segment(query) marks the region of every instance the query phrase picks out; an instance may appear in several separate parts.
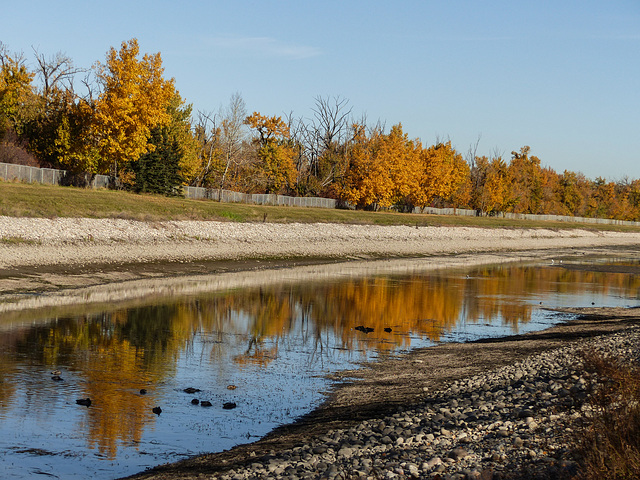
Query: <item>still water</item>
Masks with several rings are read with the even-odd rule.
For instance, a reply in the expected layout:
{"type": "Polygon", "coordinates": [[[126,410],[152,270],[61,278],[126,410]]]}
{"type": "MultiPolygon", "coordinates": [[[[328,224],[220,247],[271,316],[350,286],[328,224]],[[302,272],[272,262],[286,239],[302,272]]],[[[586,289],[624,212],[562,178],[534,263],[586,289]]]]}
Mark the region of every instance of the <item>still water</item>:
{"type": "Polygon", "coordinates": [[[601,273],[555,265],[509,265],[402,275],[384,275],[216,292],[129,308],[114,306],[105,312],[50,318],[44,313],[14,329],[0,323],[0,469],[2,478],[77,478],[112,479],[203,452],[218,451],[253,440],[307,412],[320,403],[330,384],[322,377],[328,372],[353,367],[359,362],[448,341],[464,341],[542,329],[566,318],[543,307],[582,306],[638,306],[640,277],[629,273],[601,273]],[[78,405],[77,399],[91,399],[90,406],[78,405]],[[191,403],[195,399],[212,403],[209,407],[191,403]],[[200,391],[186,393],[189,386],[200,391]],[[160,415],[151,410],[160,406],[160,415]]]}

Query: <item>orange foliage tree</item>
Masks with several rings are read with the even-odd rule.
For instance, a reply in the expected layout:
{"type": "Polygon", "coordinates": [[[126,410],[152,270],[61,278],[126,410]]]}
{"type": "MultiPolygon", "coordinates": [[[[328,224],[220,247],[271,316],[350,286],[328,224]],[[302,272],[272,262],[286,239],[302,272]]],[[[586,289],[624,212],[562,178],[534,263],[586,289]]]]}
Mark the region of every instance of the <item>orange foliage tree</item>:
{"type": "Polygon", "coordinates": [[[535,156],[530,156],[530,146],[523,146],[519,152],[512,151],[512,159],[508,169],[509,188],[513,201],[513,212],[518,213],[530,213],[534,214],[539,213],[539,207],[542,200],[542,175],[539,158],[535,156]]]}
{"type": "Polygon", "coordinates": [[[473,175],[477,177],[476,186],[473,193],[473,203],[474,207],[482,212],[489,214],[505,210],[508,202],[509,196],[507,180],[507,166],[500,156],[495,156],[490,160],[485,156],[480,157],[476,157],[473,175]]]}
{"type": "Polygon", "coordinates": [[[290,134],[288,125],[279,117],[270,117],[264,116],[257,112],[255,112],[246,118],[245,123],[257,132],[258,136],[254,139],[254,143],[257,147],[257,156],[258,162],[255,169],[260,187],[267,193],[279,193],[285,190],[293,188],[296,178],[296,168],[293,160],[295,153],[290,141],[290,134]]]}
{"type": "Polygon", "coordinates": [[[349,165],[340,189],[341,196],[358,208],[370,208],[387,207],[400,204],[407,205],[412,200],[414,193],[418,187],[420,142],[409,139],[402,129],[401,124],[395,125],[387,135],[376,128],[368,138],[364,126],[356,124],[353,127],[353,139],[347,153],[349,165]]]}
{"type": "Polygon", "coordinates": [[[107,55],[105,64],[96,63],[97,79],[102,87],[102,91],[94,106],[94,133],[97,139],[102,159],[99,171],[106,172],[110,169],[113,175],[119,175],[121,168],[154,148],[149,141],[152,128],[168,124],[171,118],[167,110],[170,102],[175,94],[174,80],[164,80],[160,53],[152,55],[146,54],[140,60],[138,43],[135,38],[123,43],[119,51],[111,48],[107,55]]]}
{"type": "Polygon", "coordinates": [[[439,143],[423,150],[421,156],[421,165],[419,181],[419,187],[414,196],[414,201],[416,205],[424,207],[430,204],[435,200],[460,205],[466,205],[469,201],[471,192],[470,175],[469,167],[460,154],[453,148],[450,141],[443,143],[439,143]]]}

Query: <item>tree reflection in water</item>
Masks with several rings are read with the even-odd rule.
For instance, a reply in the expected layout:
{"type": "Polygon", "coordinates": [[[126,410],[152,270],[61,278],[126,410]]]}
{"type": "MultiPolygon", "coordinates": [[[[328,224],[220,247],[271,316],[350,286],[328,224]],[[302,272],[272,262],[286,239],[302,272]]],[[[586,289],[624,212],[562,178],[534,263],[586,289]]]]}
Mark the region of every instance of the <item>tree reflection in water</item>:
{"type": "MultiPolygon", "coordinates": [[[[5,333],[0,346],[0,416],[17,403],[18,392],[46,390],[52,398],[64,391],[69,404],[74,395],[96,399],[78,419],[78,429],[86,433],[88,446],[107,458],[117,459],[119,446],[139,444],[146,429],[152,427],[157,420],[150,410],[160,402],[159,387],[176,376],[180,358],[200,348],[209,369],[248,368],[266,369],[289,351],[302,352],[306,366],[320,367],[331,357],[344,355],[347,360],[360,359],[370,351],[383,355],[401,348],[408,348],[415,337],[437,342],[462,324],[492,324],[506,327],[505,333],[516,332],[532,318],[532,313],[540,304],[580,302],[588,295],[605,297],[611,293],[637,299],[640,283],[638,276],[616,273],[603,273],[554,267],[538,268],[510,265],[477,268],[467,272],[433,272],[410,276],[383,276],[294,285],[282,284],[253,289],[211,294],[143,307],[122,309],[74,318],[61,318],[5,333]],[[18,385],[10,380],[20,371],[33,366],[40,372],[64,368],[69,379],[57,390],[40,376],[31,379],[32,385],[18,385]],[[369,334],[357,329],[360,325],[373,329],[369,334]]],[[[51,406],[34,400],[33,409],[45,411],[51,406]]],[[[198,375],[208,376],[213,372],[201,371],[198,375]]]]}

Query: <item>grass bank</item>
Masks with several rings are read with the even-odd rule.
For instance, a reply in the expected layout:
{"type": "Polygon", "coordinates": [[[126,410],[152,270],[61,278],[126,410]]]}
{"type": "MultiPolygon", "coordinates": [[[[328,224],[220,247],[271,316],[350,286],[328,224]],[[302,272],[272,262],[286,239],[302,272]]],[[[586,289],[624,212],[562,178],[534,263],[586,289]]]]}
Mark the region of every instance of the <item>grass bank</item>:
{"type": "Polygon", "coordinates": [[[391,212],[371,212],[313,208],[283,207],[222,203],[209,200],[199,200],[180,198],[170,198],[158,195],[143,195],[120,191],[87,189],[22,183],[0,182],[0,215],[18,217],[40,217],[49,218],[62,217],[117,218],[145,221],[180,220],[209,220],[247,222],[273,222],[284,223],[293,222],[308,223],[312,222],[356,224],[428,226],[467,226],[480,227],[589,229],[640,232],[640,227],[506,219],[494,217],[466,217],[417,214],[406,214],[391,212]]]}

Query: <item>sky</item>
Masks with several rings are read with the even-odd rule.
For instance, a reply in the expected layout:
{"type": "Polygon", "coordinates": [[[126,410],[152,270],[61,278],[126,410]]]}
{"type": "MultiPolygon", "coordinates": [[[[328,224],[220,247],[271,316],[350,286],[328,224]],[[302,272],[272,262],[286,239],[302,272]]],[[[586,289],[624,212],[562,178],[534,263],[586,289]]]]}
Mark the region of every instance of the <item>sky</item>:
{"type": "Polygon", "coordinates": [[[71,57],[77,67],[90,68],[97,60],[104,63],[108,50],[136,37],[142,53],[161,53],[165,78],[173,78],[181,95],[196,111],[215,112],[227,105],[235,92],[242,96],[249,112],[311,119],[317,98],[347,100],[355,119],[366,118],[370,125],[380,121],[388,128],[399,123],[410,138],[418,138],[426,145],[448,140],[463,156],[477,143],[477,155],[501,155],[507,160],[525,145],[546,165],[561,173],[568,170],[613,181],[640,178],[640,0],[508,0],[504,1],[414,0],[233,1],[49,1],[4,2],[0,9],[0,40],[11,52],[22,51],[33,66],[35,49],[46,57],[61,51],[71,57]]]}

